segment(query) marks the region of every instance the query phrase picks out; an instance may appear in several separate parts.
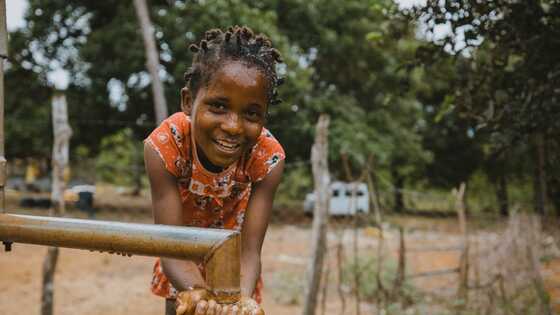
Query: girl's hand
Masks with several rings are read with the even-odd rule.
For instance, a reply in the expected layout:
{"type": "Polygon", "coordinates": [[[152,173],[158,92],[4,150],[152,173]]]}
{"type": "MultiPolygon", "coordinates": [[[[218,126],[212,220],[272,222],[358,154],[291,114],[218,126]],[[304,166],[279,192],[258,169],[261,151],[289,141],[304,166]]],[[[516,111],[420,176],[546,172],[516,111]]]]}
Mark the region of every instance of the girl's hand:
{"type": "Polygon", "coordinates": [[[176,303],[176,315],[188,315],[199,314],[199,311],[205,310],[201,314],[206,314],[206,309],[208,309],[208,303],[207,301],[213,298],[212,294],[207,290],[203,288],[198,288],[190,290],[181,292],[177,294],[176,303]]]}
{"type": "Polygon", "coordinates": [[[213,294],[207,290],[202,288],[200,289],[194,289],[180,292],[177,296],[176,301],[176,315],[239,315],[243,314],[239,310],[239,306],[236,304],[219,304],[215,302],[213,294]]]}
{"type": "Polygon", "coordinates": [[[242,314],[238,311],[239,307],[235,304],[221,304],[217,303],[213,300],[207,301],[209,302],[202,301],[198,303],[194,315],[240,315],[242,314]]]}
{"type": "Polygon", "coordinates": [[[264,311],[260,305],[254,300],[251,298],[245,297],[241,297],[240,301],[237,304],[239,308],[239,315],[265,315],[264,311]]]}

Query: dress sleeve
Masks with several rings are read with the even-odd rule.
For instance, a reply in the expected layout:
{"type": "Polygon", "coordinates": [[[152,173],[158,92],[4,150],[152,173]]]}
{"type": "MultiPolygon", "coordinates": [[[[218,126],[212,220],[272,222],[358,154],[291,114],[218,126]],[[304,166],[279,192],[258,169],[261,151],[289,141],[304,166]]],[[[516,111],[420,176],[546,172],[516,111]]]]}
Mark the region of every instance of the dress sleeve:
{"type": "Polygon", "coordinates": [[[167,170],[176,177],[184,177],[188,172],[188,146],[190,142],[189,136],[190,122],[187,116],[183,113],[177,113],[164,120],[144,141],[144,143],[151,146],[157,153],[162,160],[167,170]]]}
{"type": "Polygon", "coordinates": [[[283,148],[281,145],[268,130],[264,129],[257,143],[253,149],[249,160],[247,172],[252,183],[253,182],[258,182],[265,178],[278,164],[281,161],[285,159],[285,153],[283,148]]]}

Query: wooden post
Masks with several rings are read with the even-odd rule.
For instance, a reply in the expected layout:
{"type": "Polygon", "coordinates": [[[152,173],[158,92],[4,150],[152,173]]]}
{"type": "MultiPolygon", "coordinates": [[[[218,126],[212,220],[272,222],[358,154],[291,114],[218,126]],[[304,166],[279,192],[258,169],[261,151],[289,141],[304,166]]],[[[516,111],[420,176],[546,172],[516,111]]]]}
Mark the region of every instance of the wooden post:
{"type": "Polygon", "coordinates": [[[468,262],[469,256],[469,246],[467,224],[465,210],[464,196],[466,187],[465,183],[461,183],[458,191],[456,191],[456,199],[455,208],[457,212],[458,216],[459,224],[460,231],[463,237],[463,245],[460,259],[459,274],[459,280],[458,297],[462,299],[467,303],[468,301],[468,280],[469,266],[468,262]]]}
{"type": "Polygon", "coordinates": [[[7,31],[6,10],[5,0],[0,0],[0,58],[5,59],[7,58],[8,54],[8,48],[7,31]]]}
{"type": "Polygon", "coordinates": [[[153,31],[154,28],[150,20],[148,7],[146,1],[147,0],[134,0],[134,6],[139,21],[144,43],[146,58],[146,66],[150,74],[152,90],[154,100],[155,114],[157,123],[160,124],[168,115],[168,110],[165,98],[163,86],[159,76],[159,69],[160,65],[159,60],[159,56],[153,31]]]}
{"type": "Polygon", "coordinates": [[[374,210],[375,220],[379,227],[382,222],[381,211],[380,206],[379,195],[377,192],[377,187],[372,177],[372,172],[375,177],[375,171],[374,164],[373,155],[370,155],[368,159],[366,170],[366,177],[368,184],[368,191],[374,210]]]}
{"type": "MultiPolygon", "coordinates": [[[[355,300],[355,305],[356,315],[361,315],[361,294],[360,290],[361,284],[361,267],[359,263],[358,248],[359,248],[358,243],[359,224],[358,217],[359,214],[355,206],[356,204],[356,191],[355,180],[351,173],[351,167],[347,154],[342,154],[341,158],[346,175],[346,180],[352,186],[351,196],[349,204],[349,209],[356,209],[353,213],[354,217],[353,221],[354,225],[353,230],[353,242],[352,246],[354,267],[353,269],[353,273],[355,300]]],[[[364,177],[368,175],[368,170],[366,166],[363,170],[362,176],[357,182],[361,182],[364,177]]]]}
{"type": "MultiPolygon", "coordinates": [[[[49,212],[50,216],[58,216],[65,212],[64,189],[65,191],[64,171],[68,164],[69,158],[69,141],[72,134],[68,121],[67,105],[65,95],[56,91],[52,101],[52,117],[54,137],[52,156],[52,178],[51,199],[52,205],[49,212]]],[[[42,300],[41,309],[41,315],[53,315],[54,283],[54,278],[59,252],[58,247],[49,247],[48,251],[43,264],[42,300]]]]}
{"type": "Polygon", "coordinates": [[[305,293],[303,315],[314,315],[316,310],[318,290],[319,289],[324,257],[326,249],[326,230],[328,217],[329,195],[328,147],[328,134],[329,116],[323,113],[319,118],[316,129],[315,142],[312,148],[311,156],[316,198],[313,223],[312,236],[312,258],[309,263],[308,268],[308,275],[305,293]]]}
{"type": "Polygon", "coordinates": [[[535,209],[537,213],[544,216],[548,210],[546,209],[547,203],[547,199],[546,166],[545,145],[544,136],[542,133],[537,133],[534,137],[535,157],[536,161],[535,166],[534,189],[534,195],[535,209]]]}
{"type": "Polygon", "coordinates": [[[529,225],[528,231],[531,231],[526,244],[528,259],[530,266],[530,272],[534,288],[540,303],[539,305],[540,309],[540,314],[545,315],[552,315],[553,311],[550,304],[550,298],[545,288],[544,281],[540,269],[540,263],[539,258],[534,248],[535,244],[539,244],[540,238],[539,240],[538,233],[540,227],[537,220],[532,217],[528,217],[527,222],[529,225]]]}
{"type": "Polygon", "coordinates": [[[6,173],[6,164],[4,138],[4,61],[7,57],[7,38],[6,13],[5,0],[0,0],[0,213],[5,212],[5,195],[6,173]]]}
{"type": "Polygon", "coordinates": [[[54,137],[52,156],[52,181],[51,200],[53,203],[53,214],[57,215],[65,213],[64,191],[65,189],[64,170],[68,167],[69,157],[69,143],[72,131],[68,122],[68,116],[66,98],[64,94],[60,93],[56,93],[53,97],[52,104],[52,113],[54,137]]]}

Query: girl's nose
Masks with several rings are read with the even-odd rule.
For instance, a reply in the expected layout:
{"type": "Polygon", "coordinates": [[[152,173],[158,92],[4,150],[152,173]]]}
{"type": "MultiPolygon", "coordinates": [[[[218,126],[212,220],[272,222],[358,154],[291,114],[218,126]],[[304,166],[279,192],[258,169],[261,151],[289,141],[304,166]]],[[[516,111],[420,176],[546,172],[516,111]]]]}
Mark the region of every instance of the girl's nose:
{"type": "Polygon", "coordinates": [[[231,135],[237,135],[241,134],[243,128],[242,127],[242,123],[241,118],[238,114],[234,113],[229,113],[224,121],[221,126],[222,130],[231,135]]]}

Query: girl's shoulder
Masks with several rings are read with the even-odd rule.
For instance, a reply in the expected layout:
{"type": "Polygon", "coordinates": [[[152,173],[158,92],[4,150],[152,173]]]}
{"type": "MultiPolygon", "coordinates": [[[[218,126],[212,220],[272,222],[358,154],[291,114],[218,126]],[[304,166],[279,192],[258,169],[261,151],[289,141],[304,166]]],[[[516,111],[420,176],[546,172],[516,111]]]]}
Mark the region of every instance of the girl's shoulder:
{"type": "Polygon", "coordinates": [[[152,147],[157,153],[163,161],[167,170],[176,177],[186,177],[190,171],[188,167],[190,160],[190,138],[191,122],[189,116],[182,112],[178,112],[165,119],[158,127],[154,129],[144,141],[144,143],[152,147]]]}
{"type": "Polygon", "coordinates": [[[279,141],[278,141],[268,129],[264,128],[257,140],[257,142],[251,150],[247,165],[246,171],[250,178],[251,182],[257,182],[261,180],[277,166],[280,161],[284,160],[286,156],[283,148],[279,141]]]}

